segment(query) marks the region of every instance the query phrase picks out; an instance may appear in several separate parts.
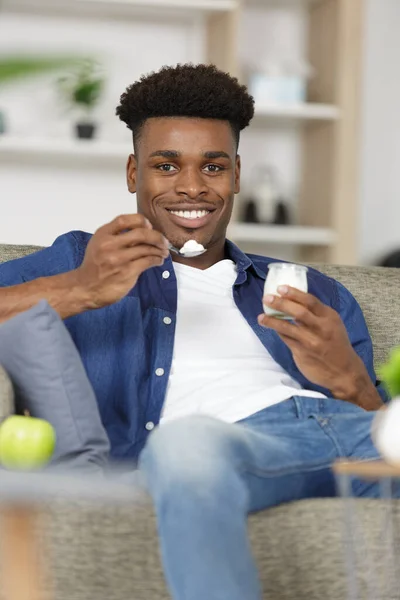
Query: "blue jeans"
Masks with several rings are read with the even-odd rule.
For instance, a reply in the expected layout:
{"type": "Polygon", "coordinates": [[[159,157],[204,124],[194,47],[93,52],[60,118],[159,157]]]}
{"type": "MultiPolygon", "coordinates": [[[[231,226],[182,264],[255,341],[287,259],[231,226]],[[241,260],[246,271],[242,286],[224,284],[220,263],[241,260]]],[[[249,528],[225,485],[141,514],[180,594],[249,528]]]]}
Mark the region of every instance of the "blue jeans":
{"type": "MultiPolygon", "coordinates": [[[[174,600],[261,600],[260,585],[247,534],[247,517],[249,513],[287,502],[308,498],[336,496],[334,477],[330,468],[335,460],[341,457],[376,460],[378,454],[369,435],[374,414],[342,400],[295,397],[251,416],[236,424],[229,424],[206,416],[193,416],[166,423],[154,431],[141,455],[139,465],[153,499],[157,514],[162,556],[167,580],[174,600]]],[[[378,495],[377,485],[355,479],[352,490],[356,496],[373,497],[378,495]]]]}

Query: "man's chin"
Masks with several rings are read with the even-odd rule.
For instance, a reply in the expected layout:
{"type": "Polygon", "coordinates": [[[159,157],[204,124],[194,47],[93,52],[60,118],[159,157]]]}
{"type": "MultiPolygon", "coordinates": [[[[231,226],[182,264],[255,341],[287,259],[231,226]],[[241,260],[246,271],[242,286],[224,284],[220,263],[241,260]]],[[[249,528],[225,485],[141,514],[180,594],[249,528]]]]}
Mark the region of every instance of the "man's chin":
{"type": "Polygon", "coordinates": [[[172,245],[178,248],[182,247],[188,240],[194,240],[205,247],[210,243],[214,236],[214,231],[207,228],[189,228],[173,226],[163,223],[160,228],[161,233],[165,236],[172,245]]]}

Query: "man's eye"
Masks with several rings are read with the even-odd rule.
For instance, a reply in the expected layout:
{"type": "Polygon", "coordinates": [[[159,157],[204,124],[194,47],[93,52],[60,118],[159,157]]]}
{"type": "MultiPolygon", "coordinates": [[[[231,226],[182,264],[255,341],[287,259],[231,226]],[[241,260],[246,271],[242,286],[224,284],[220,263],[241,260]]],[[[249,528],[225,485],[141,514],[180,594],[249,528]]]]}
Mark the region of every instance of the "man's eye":
{"type": "Polygon", "coordinates": [[[224,170],[224,167],[214,164],[211,164],[207,165],[203,168],[206,170],[210,173],[216,173],[220,172],[224,170]]]}
{"type": "Polygon", "coordinates": [[[158,165],[157,168],[158,169],[165,172],[172,172],[177,169],[171,164],[166,163],[164,164],[158,165]]]}

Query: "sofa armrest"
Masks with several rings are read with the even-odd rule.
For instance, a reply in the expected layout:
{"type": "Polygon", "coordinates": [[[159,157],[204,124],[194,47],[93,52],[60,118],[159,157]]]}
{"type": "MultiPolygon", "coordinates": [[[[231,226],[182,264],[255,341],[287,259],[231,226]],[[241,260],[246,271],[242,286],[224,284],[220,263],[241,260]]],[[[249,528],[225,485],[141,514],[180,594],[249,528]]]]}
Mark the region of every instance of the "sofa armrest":
{"type": "Polygon", "coordinates": [[[9,416],[14,413],[15,408],[14,405],[14,392],[12,384],[10,379],[8,375],[0,364],[0,423],[9,416]]]}

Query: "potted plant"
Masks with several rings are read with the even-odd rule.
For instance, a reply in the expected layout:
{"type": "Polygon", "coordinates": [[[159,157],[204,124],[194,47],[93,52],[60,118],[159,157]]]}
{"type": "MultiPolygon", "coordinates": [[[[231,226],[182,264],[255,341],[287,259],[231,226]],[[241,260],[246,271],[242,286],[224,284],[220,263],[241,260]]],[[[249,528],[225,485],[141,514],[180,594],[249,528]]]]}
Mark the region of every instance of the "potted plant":
{"type": "MultiPolygon", "coordinates": [[[[77,62],[76,58],[61,56],[53,56],[45,55],[41,56],[23,55],[6,55],[0,57],[0,89],[4,85],[27,78],[41,75],[52,71],[56,71],[71,65],[77,62]]],[[[6,119],[4,114],[0,109],[0,134],[6,132],[6,119]]]]}
{"type": "Polygon", "coordinates": [[[60,79],[59,84],[60,88],[70,105],[77,110],[79,116],[75,127],[75,131],[78,138],[83,139],[92,139],[95,135],[96,129],[96,125],[93,118],[93,111],[100,99],[104,88],[104,78],[100,72],[98,65],[94,61],[88,60],[83,62],[67,76],[60,79]]]}

